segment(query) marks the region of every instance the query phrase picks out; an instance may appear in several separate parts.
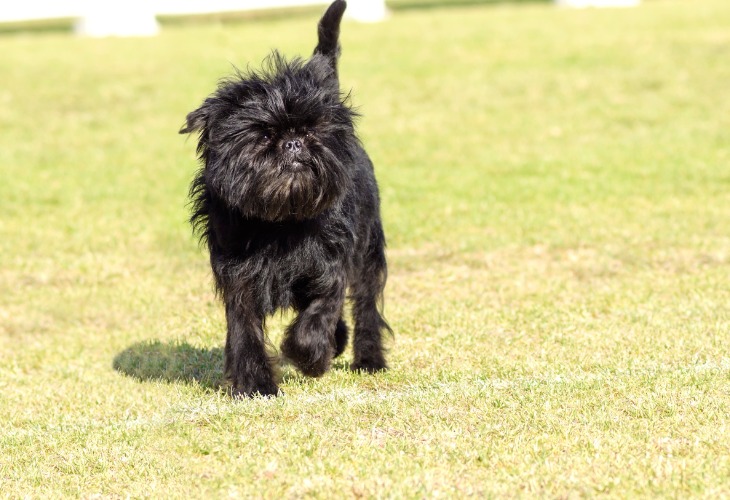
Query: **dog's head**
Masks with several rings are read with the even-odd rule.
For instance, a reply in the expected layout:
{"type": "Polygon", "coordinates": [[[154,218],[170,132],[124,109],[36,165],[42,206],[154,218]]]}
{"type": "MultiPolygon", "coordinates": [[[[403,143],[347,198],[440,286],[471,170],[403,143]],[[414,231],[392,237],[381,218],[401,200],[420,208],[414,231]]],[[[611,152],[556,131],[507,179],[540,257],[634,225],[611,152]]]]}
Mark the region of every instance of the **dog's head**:
{"type": "Polygon", "coordinates": [[[269,57],[261,71],[238,72],[235,76],[221,81],[217,90],[197,109],[189,114],[181,133],[199,132],[198,151],[203,162],[203,179],[210,194],[245,216],[272,221],[312,218],[333,205],[347,189],[351,181],[348,166],[353,163],[353,154],[357,151],[353,120],[355,114],[340,91],[337,73],[339,23],[344,9],[344,1],[338,0],[332,4],[319,24],[319,44],[310,60],[295,59],[288,61],[276,52],[269,57]]]}

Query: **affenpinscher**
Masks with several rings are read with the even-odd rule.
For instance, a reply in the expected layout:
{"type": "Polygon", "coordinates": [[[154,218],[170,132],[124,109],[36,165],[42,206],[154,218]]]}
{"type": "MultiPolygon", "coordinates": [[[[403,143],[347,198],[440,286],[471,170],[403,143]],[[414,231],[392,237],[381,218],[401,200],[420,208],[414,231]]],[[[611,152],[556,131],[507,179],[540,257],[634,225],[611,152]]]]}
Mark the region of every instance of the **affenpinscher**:
{"type": "Polygon", "coordinates": [[[191,185],[192,225],[208,247],[216,288],[225,305],[227,324],[225,371],[234,396],[276,395],[278,391],[274,371],[275,358],[266,353],[265,318],[279,309],[293,308],[298,315],[286,331],[281,346],[281,353],[307,376],[322,376],[346,347],[348,332],[342,313],[347,289],[353,305],[354,331],[352,369],[373,372],[386,369],[381,333],[390,329],[378,310],[386,278],[385,241],[379,213],[379,197],[373,166],[356,135],[353,122],[356,115],[338,84],[339,25],[347,3],[337,0],[331,4],[318,24],[318,43],[310,60],[285,60],[277,51],[270,55],[263,71],[240,72],[220,83],[216,92],[189,114],[181,133],[199,132],[198,151],[202,165],[191,185]]]}

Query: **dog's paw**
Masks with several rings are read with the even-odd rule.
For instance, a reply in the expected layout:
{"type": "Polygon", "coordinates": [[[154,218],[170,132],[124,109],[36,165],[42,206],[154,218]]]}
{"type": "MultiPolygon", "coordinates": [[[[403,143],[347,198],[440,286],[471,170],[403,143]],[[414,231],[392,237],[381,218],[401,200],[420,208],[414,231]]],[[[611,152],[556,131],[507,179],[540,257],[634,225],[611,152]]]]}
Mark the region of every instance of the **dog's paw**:
{"type": "Polygon", "coordinates": [[[326,341],[317,343],[302,344],[299,338],[294,335],[289,335],[281,345],[281,351],[286,360],[290,362],[303,374],[310,377],[320,377],[329,370],[332,358],[332,348],[326,341]]]}

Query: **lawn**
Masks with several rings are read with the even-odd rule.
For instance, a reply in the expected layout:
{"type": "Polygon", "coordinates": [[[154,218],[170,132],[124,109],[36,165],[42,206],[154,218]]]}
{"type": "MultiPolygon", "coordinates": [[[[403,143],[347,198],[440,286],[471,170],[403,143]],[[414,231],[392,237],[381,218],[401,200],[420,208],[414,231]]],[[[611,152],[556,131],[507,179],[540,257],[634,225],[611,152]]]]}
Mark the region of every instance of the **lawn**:
{"type": "MultiPolygon", "coordinates": [[[[385,313],[394,330],[387,373],[370,376],[348,372],[349,350],[322,379],[305,379],[288,367],[282,371],[284,398],[231,401],[221,389],[224,312],[214,296],[207,258],[187,226],[186,192],[196,166],[194,141],[176,134],[185,117],[235,65],[258,64],[273,46],[289,55],[309,53],[315,44],[316,12],[226,22],[170,23],[157,38],[88,40],[58,32],[5,31],[0,42],[0,496],[41,498],[402,497],[520,496],[717,497],[730,495],[730,248],[730,4],[725,0],[647,0],[639,9],[563,11],[548,3],[402,2],[385,23],[343,25],[342,81],[362,115],[358,130],[375,163],[381,191],[390,270],[385,313]]],[[[270,321],[270,338],[276,346],[289,315],[270,321]]]]}

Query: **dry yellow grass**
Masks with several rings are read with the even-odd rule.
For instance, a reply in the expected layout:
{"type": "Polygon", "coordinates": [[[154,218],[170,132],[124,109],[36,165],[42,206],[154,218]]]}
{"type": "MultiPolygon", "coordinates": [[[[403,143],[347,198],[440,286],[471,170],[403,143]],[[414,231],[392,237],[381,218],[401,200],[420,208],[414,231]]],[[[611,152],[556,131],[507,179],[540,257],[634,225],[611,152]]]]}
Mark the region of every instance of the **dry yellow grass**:
{"type": "MultiPolygon", "coordinates": [[[[260,61],[272,45],[289,54],[310,52],[315,16],[264,19],[253,23],[174,25],[152,40],[82,40],[59,33],[0,34],[0,370],[0,492],[7,497],[414,497],[508,496],[721,497],[730,495],[730,357],[728,350],[730,287],[730,135],[729,66],[723,62],[730,44],[730,8],[724,0],[647,1],[638,9],[574,11],[527,3],[398,10],[382,25],[344,25],[342,74],[364,116],[359,130],[375,162],[382,192],[390,265],[385,312],[396,332],[390,353],[391,371],[371,378],[348,372],[345,359],[321,380],[305,379],[289,368],[283,369],[283,399],[232,402],[218,391],[224,327],[221,308],[213,296],[206,255],[198,250],[186,224],[185,195],[195,166],[194,145],[175,134],[184,117],[235,64],[260,61]]],[[[287,316],[271,321],[271,341],[276,344],[287,316]]]]}

